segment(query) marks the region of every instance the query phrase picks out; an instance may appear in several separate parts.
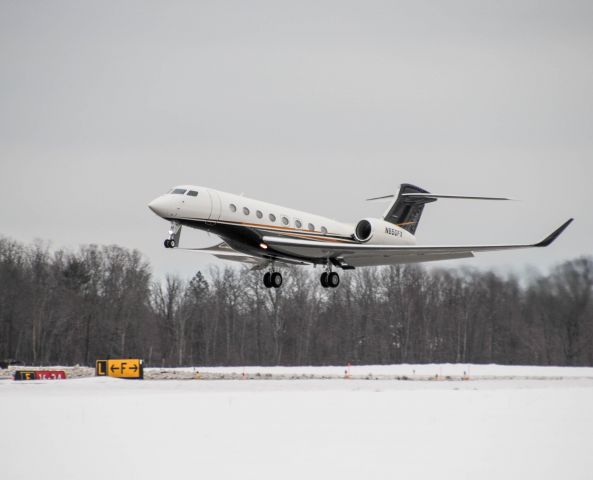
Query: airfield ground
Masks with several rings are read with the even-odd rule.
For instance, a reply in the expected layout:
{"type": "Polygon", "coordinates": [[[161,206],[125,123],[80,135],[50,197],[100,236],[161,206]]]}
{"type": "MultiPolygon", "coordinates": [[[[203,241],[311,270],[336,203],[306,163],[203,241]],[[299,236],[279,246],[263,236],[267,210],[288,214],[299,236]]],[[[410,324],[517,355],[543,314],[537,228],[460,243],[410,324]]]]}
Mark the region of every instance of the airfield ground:
{"type": "MultiPolygon", "coordinates": [[[[278,478],[493,478],[592,478],[591,440],[593,436],[593,369],[448,365],[351,367],[348,379],[344,378],[346,367],[200,368],[200,380],[195,380],[195,369],[172,369],[168,375],[186,379],[139,381],[92,377],[55,381],[18,382],[0,379],[0,411],[3,419],[0,440],[0,478],[12,479],[227,478],[257,479],[278,478]],[[204,378],[223,378],[232,380],[209,381],[204,378]]],[[[164,375],[162,369],[147,370],[147,375],[164,375]]]]}

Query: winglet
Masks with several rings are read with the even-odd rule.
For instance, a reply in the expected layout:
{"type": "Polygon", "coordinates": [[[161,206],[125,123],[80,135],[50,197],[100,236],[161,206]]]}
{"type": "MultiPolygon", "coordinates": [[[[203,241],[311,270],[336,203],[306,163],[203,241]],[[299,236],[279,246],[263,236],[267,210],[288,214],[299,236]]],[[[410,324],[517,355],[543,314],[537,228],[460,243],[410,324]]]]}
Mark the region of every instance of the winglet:
{"type": "Polygon", "coordinates": [[[571,218],[558,228],[542,241],[534,245],[536,247],[547,247],[559,237],[562,233],[570,224],[575,219],[571,218]]]}

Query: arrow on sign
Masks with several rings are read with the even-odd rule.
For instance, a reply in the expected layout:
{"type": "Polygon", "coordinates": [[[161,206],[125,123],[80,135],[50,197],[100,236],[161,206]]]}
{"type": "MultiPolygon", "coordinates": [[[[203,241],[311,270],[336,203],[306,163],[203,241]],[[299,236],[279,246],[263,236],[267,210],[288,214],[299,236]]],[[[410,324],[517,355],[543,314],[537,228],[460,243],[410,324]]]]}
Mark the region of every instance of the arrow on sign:
{"type": "Polygon", "coordinates": [[[113,371],[118,370],[120,369],[114,365],[111,365],[111,369],[110,367],[111,372],[115,372],[113,371]]]}
{"type": "Polygon", "coordinates": [[[138,370],[138,366],[137,365],[133,365],[129,367],[129,369],[135,372],[138,370]]]}

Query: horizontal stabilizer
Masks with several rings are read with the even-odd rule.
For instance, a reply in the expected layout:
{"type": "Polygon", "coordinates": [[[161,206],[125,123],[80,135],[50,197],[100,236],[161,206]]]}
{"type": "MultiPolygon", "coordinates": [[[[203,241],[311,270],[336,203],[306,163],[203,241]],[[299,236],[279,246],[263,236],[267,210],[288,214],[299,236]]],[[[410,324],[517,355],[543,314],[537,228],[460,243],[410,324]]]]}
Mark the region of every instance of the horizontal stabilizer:
{"type": "Polygon", "coordinates": [[[370,201],[385,200],[390,199],[395,197],[395,195],[391,194],[389,195],[381,196],[377,197],[367,198],[366,201],[370,201]]]}
{"type": "Polygon", "coordinates": [[[422,193],[403,193],[402,196],[405,197],[428,198],[432,198],[436,199],[440,198],[445,199],[458,199],[481,200],[509,201],[514,200],[512,199],[504,197],[497,197],[475,196],[449,195],[442,194],[422,193]]]}
{"type": "MultiPolygon", "coordinates": [[[[480,200],[510,201],[513,201],[514,199],[503,197],[470,196],[460,195],[432,194],[433,193],[402,193],[401,196],[404,197],[409,197],[421,199],[422,198],[427,199],[457,199],[480,200]]],[[[374,197],[366,199],[366,201],[371,201],[384,200],[392,198],[395,198],[395,195],[385,195],[387,196],[374,197]]]]}

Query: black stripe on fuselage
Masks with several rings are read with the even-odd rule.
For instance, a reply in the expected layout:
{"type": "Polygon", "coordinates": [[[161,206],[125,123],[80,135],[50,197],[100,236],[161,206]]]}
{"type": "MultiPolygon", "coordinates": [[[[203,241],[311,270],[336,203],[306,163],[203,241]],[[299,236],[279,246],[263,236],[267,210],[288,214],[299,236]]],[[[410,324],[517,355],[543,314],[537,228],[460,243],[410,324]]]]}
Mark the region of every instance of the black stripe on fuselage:
{"type": "MultiPolygon", "coordinates": [[[[220,221],[213,222],[208,220],[192,218],[172,218],[168,220],[178,222],[185,226],[214,233],[222,238],[232,248],[246,254],[262,258],[268,258],[281,257],[304,261],[311,263],[324,263],[318,258],[312,258],[288,254],[276,251],[270,246],[265,250],[261,248],[262,237],[267,234],[272,233],[279,236],[292,238],[300,236],[305,238],[318,237],[324,236],[328,239],[324,241],[341,241],[345,243],[356,243],[350,238],[341,235],[331,234],[324,235],[317,232],[309,232],[297,230],[285,230],[280,227],[274,228],[250,225],[239,223],[220,221]]],[[[314,239],[323,242],[324,240],[316,238],[314,239]]]]}

